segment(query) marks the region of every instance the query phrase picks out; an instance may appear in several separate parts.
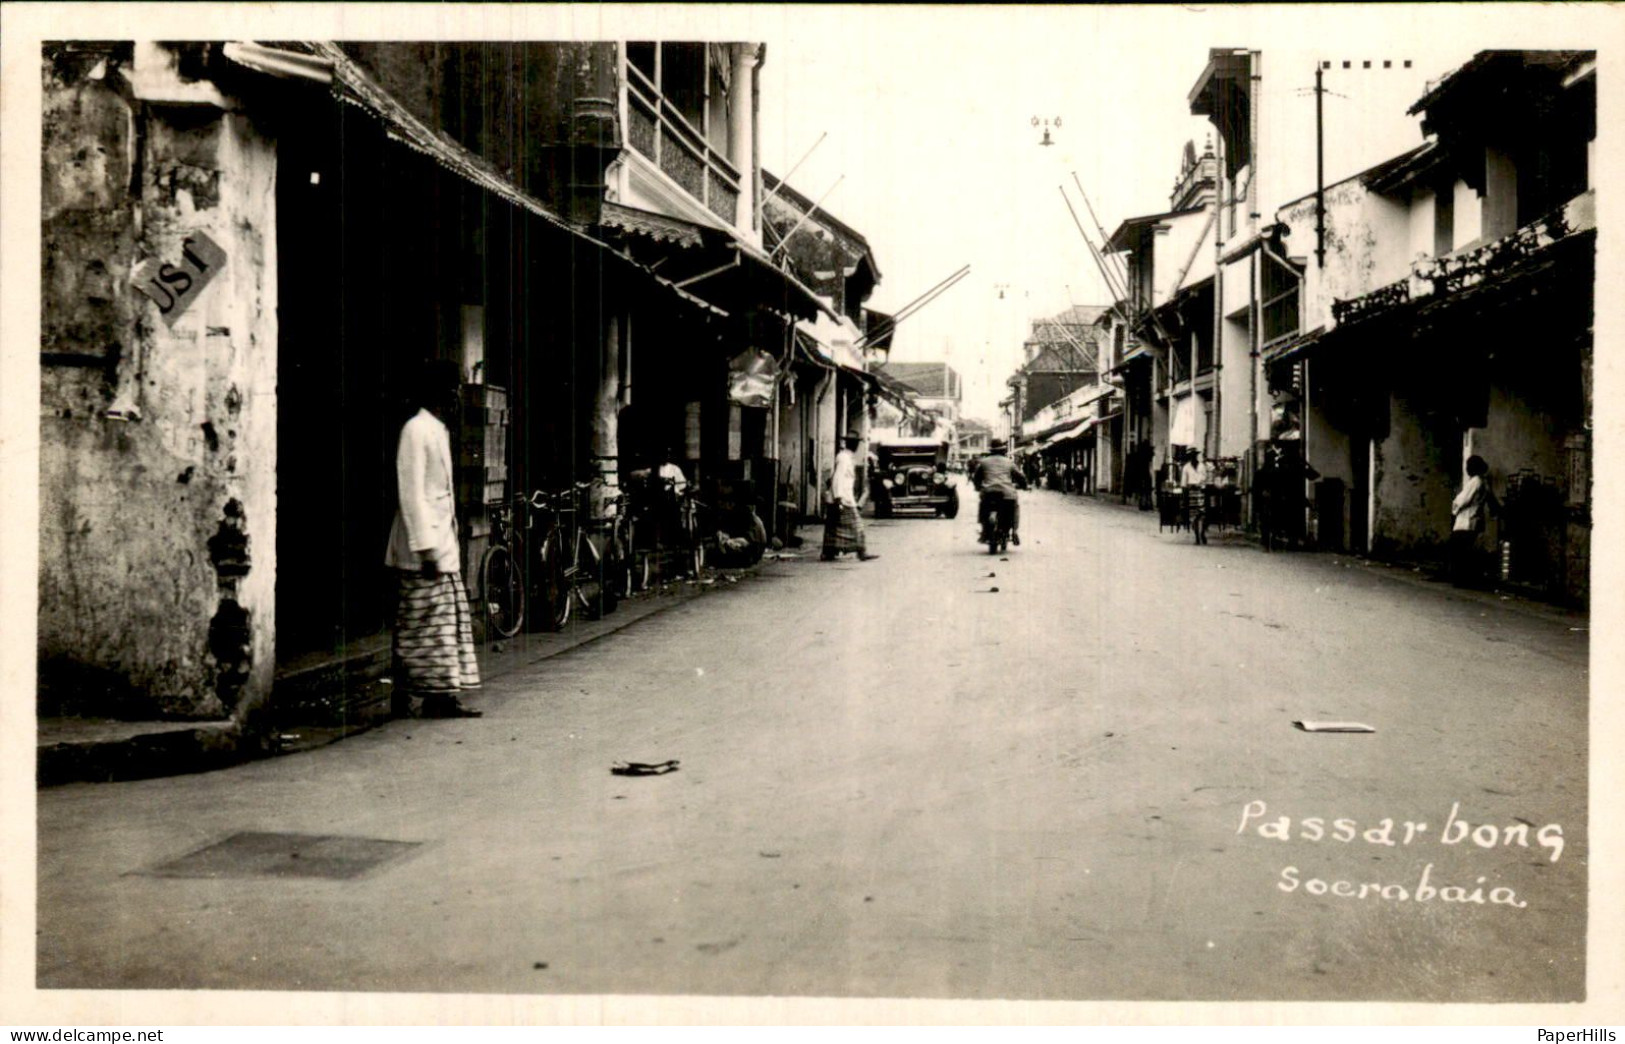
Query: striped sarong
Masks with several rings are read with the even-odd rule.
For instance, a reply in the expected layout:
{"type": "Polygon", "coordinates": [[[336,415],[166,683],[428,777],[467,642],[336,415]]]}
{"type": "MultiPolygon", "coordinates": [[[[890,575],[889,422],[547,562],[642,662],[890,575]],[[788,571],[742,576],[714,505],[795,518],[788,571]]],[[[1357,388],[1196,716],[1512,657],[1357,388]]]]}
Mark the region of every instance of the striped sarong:
{"type": "Polygon", "coordinates": [[[454,573],[430,577],[400,570],[394,641],[396,661],[404,672],[403,685],[412,694],[450,694],[481,685],[473,638],[472,618],[466,591],[460,576],[454,573]]]}
{"type": "Polygon", "coordinates": [[[847,551],[865,552],[865,537],[859,509],[855,506],[835,504],[827,508],[822,549],[823,555],[828,556],[847,551]]]}

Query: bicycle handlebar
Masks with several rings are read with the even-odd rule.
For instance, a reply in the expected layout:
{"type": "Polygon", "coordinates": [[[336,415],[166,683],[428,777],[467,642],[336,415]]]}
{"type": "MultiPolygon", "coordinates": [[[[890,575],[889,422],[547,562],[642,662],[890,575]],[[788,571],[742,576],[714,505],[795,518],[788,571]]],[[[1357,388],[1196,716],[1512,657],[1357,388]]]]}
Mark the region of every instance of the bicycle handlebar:
{"type": "Polygon", "coordinates": [[[521,496],[516,499],[526,502],[531,507],[541,510],[555,510],[554,505],[562,503],[565,509],[571,509],[580,495],[597,486],[609,486],[608,482],[599,476],[592,479],[574,482],[568,487],[556,490],[537,490],[527,499],[521,496]]]}

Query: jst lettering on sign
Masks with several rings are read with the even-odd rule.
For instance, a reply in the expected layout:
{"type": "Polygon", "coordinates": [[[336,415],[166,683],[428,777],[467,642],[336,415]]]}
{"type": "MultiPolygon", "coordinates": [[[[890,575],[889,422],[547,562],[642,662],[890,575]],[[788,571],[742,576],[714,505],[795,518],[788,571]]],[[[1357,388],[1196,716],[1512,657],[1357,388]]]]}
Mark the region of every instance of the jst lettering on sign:
{"type": "Polygon", "coordinates": [[[226,253],[205,234],[197,232],[182,240],[182,260],[177,263],[164,262],[154,258],[141,263],[132,275],[132,285],[154,301],[167,325],[171,326],[186,311],[223,267],[227,259],[226,253]]]}

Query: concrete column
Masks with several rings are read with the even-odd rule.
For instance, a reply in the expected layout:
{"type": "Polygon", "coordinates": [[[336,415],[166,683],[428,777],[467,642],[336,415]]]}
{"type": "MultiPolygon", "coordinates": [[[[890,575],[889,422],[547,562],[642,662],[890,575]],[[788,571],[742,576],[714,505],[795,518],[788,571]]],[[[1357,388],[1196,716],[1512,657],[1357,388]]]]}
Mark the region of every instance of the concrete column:
{"type": "Polygon", "coordinates": [[[755,194],[753,190],[756,177],[754,132],[755,128],[754,100],[757,94],[753,87],[757,68],[756,45],[745,43],[732,44],[731,93],[729,101],[731,154],[730,159],[741,174],[740,192],[734,225],[747,234],[755,228],[755,194]]]}
{"type": "Polygon", "coordinates": [[[604,483],[592,493],[592,508],[595,516],[602,517],[605,512],[605,503],[618,495],[618,431],[621,396],[621,357],[625,321],[623,315],[613,314],[605,319],[597,390],[592,426],[592,451],[597,475],[604,483]]]}

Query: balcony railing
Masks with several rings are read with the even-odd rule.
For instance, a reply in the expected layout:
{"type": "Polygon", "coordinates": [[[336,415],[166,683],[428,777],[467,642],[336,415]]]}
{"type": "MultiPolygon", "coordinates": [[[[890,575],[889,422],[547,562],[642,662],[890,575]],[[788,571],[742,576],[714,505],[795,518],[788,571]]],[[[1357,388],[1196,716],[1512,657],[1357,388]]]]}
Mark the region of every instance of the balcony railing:
{"type": "Polygon", "coordinates": [[[1300,325],[1300,289],[1295,285],[1289,290],[1262,303],[1262,341],[1265,346],[1292,336],[1298,332],[1300,325]]]}
{"type": "Polygon", "coordinates": [[[628,92],[628,141],[632,148],[646,157],[716,216],[731,226],[738,222],[738,202],[741,191],[741,174],[659,91],[652,81],[635,65],[625,63],[628,92]]]}
{"type": "Polygon", "coordinates": [[[1571,235],[1595,227],[1594,192],[1588,191],[1547,215],[1502,238],[1472,250],[1416,262],[1407,277],[1354,299],[1333,301],[1332,312],[1338,325],[1361,321],[1417,299],[1457,293],[1506,272],[1534,254],[1571,235]]]}
{"type": "Polygon", "coordinates": [[[1360,321],[1376,314],[1401,306],[1410,300],[1409,277],[1357,298],[1346,300],[1335,300],[1332,306],[1333,316],[1337,324],[1342,325],[1360,321]]]}

